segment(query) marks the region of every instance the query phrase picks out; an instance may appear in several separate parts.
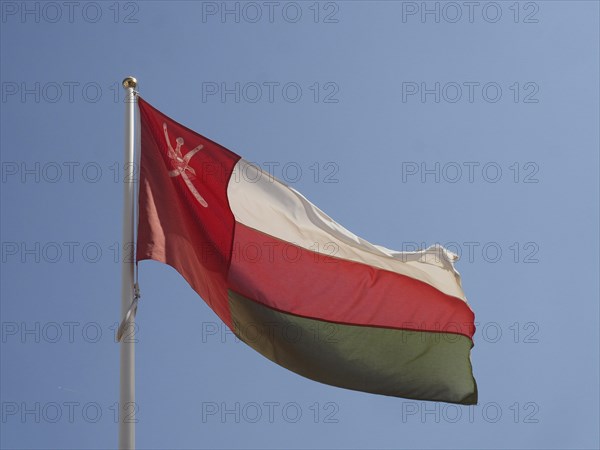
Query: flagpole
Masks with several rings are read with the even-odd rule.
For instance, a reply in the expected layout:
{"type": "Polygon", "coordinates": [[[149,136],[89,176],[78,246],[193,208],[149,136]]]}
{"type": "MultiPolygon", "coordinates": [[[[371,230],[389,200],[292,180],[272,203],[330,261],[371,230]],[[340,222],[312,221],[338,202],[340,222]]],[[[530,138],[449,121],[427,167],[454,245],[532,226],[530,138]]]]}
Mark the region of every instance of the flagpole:
{"type": "MultiPolygon", "coordinates": [[[[124,156],[122,244],[123,254],[121,272],[121,320],[125,320],[127,313],[134,298],[134,257],[133,252],[134,230],[134,162],[135,134],[134,130],[137,80],[132,77],[126,77],[122,83],[125,90],[125,137],[124,156]],[[127,250],[131,254],[124,254],[127,250]]],[[[119,450],[135,450],[135,415],[137,408],[135,402],[135,315],[131,314],[126,325],[126,334],[120,341],[120,388],[119,411],[119,450]]]]}

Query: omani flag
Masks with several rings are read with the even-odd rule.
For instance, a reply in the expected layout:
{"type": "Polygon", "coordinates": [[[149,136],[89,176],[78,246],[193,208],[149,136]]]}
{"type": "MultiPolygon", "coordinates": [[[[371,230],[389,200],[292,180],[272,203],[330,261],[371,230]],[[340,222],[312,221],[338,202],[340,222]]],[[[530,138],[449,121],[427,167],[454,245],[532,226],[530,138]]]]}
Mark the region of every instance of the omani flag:
{"type": "Polygon", "coordinates": [[[138,97],[141,127],[141,151],[137,261],[150,259],[166,263],[178,271],[230,329],[244,342],[272,361],[307,378],[338,387],[404,398],[471,404],[477,403],[477,390],[470,361],[475,317],[464,296],[459,275],[453,264],[455,256],[438,245],[418,252],[398,252],[367,242],[341,226],[294,189],[225,148],[170,119],[138,97]]]}

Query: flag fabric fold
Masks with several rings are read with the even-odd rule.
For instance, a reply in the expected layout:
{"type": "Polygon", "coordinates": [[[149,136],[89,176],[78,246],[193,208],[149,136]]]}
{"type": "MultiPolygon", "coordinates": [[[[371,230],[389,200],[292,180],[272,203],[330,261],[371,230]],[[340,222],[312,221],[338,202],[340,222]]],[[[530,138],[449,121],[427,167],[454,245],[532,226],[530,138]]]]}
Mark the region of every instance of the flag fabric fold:
{"type": "Polygon", "coordinates": [[[295,190],[220,145],[177,123],[138,97],[141,128],[139,215],[136,261],[151,259],[165,263],[176,269],[234,333],[247,344],[276,363],[296,373],[327,384],[360,391],[407,398],[466,404],[477,404],[477,387],[471,371],[470,352],[473,345],[474,315],[465,298],[452,253],[438,246],[415,252],[398,252],[367,242],[341,226],[295,190]]]}

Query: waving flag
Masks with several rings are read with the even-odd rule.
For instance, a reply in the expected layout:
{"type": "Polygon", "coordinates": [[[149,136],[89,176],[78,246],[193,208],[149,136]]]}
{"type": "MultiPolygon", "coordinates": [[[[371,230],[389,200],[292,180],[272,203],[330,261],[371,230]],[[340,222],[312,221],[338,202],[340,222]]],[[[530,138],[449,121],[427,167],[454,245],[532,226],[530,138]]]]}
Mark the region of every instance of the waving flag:
{"type": "Polygon", "coordinates": [[[341,226],[296,191],[218,144],[179,124],[138,98],[141,126],[141,155],[137,260],[153,259],[174,267],[239,338],[272,361],[305,377],[343,388],[406,398],[472,404],[477,403],[477,390],[470,361],[470,351],[473,345],[474,317],[461,288],[460,278],[453,265],[454,255],[439,246],[416,252],[397,252],[367,242],[341,226]]]}

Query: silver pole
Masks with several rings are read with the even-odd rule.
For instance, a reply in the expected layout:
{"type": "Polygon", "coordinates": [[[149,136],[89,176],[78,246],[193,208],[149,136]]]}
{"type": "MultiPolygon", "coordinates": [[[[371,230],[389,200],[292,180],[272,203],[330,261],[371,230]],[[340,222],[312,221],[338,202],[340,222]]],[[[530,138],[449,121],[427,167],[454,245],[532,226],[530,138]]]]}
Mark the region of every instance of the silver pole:
{"type": "MultiPolygon", "coordinates": [[[[124,158],[123,209],[122,246],[124,253],[128,248],[132,254],[123,254],[123,258],[121,274],[121,319],[125,318],[134,296],[134,258],[133,251],[134,229],[134,159],[135,135],[134,131],[136,98],[135,89],[138,81],[132,77],[128,77],[123,80],[123,86],[125,90],[125,135],[124,158]]],[[[119,412],[119,450],[135,450],[135,413],[137,408],[135,402],[135,339],[134,334],[135,318],[132,314],[125,328],[126,332],[120,343],[120,389],[119,412]]]]}

